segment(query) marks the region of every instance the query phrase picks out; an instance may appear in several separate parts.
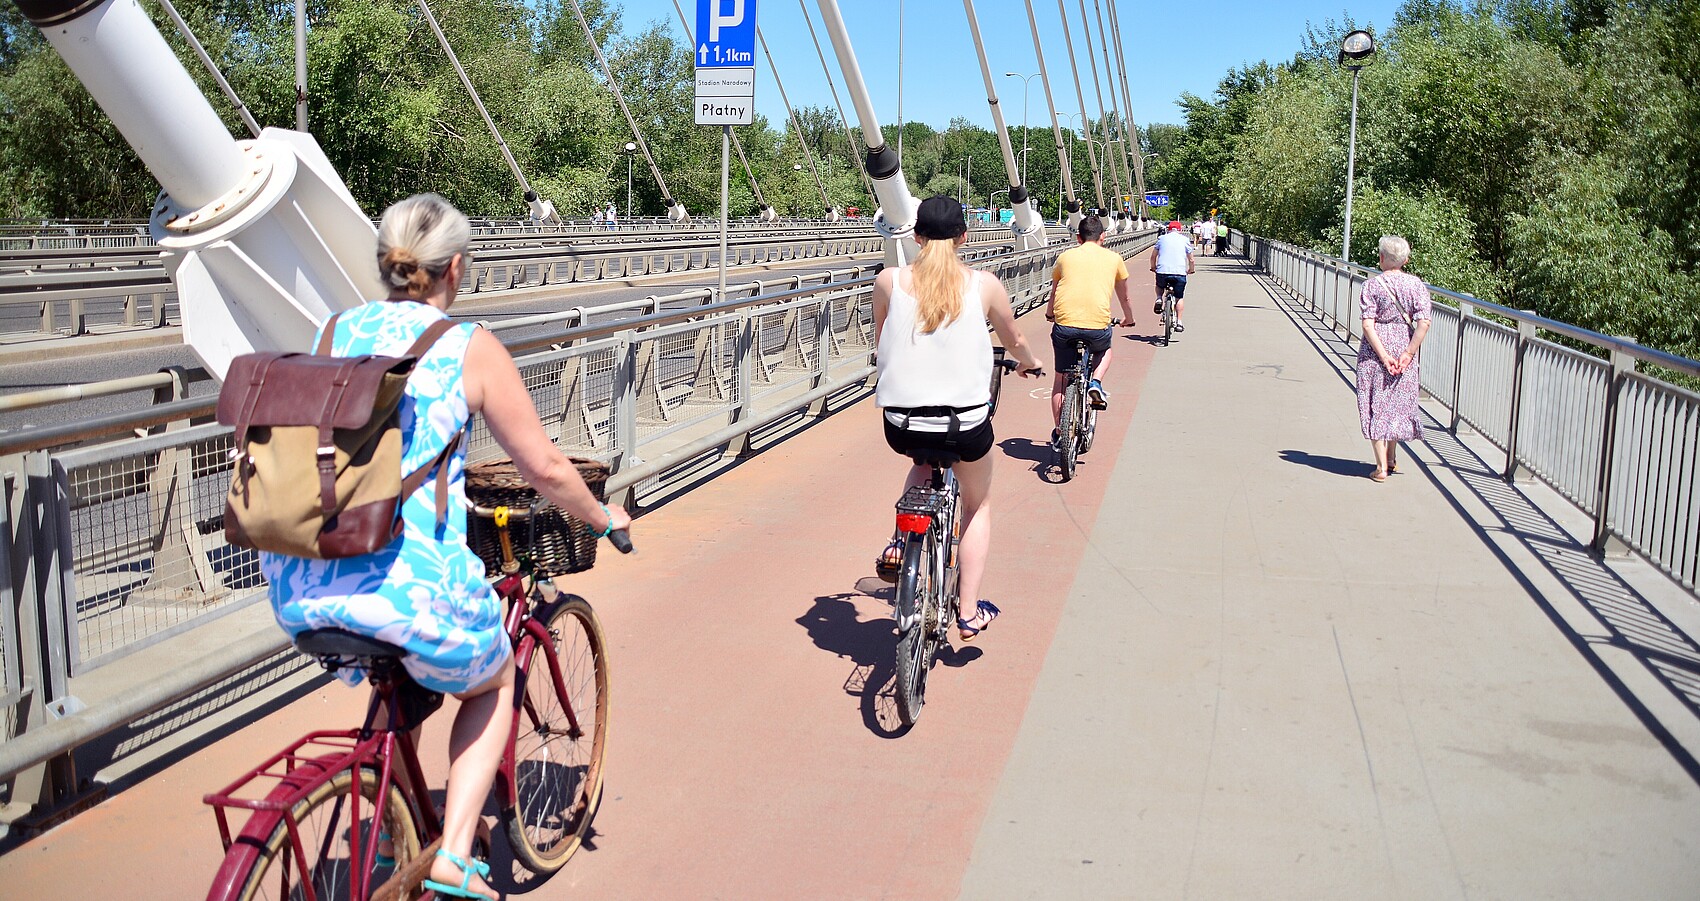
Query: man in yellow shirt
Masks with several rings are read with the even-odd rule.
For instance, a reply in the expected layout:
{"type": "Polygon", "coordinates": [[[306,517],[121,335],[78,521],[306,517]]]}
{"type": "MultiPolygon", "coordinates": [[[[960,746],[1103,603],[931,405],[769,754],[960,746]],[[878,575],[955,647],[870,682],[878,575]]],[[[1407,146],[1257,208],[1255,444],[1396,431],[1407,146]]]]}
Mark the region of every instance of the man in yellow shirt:
{"type": "MultiPolygon", "coordinates": [[[[1123,256],[1101,244],[1105,228],[1098,216],[1087,216],[1080,222],[1077,238],[1079,246],[1061,254],[1054,267],[1046,317],[1053,322],[1052,342],[1056,363],[1051,402],[1054,424],[1059,424],[1068,372],[1078,363],[1076,343],[1084,340],[1089,348],[1087,365],[1092,373],[1087,394],[1096,409],[1105,409],[1109,393],[1100,382],[1111,359],[1111,296],[1120,301],[1123,326],[1133,328],[1134,320],[1129,293],[1128,274],[1123,256]]],[[[1052,438],[1054,444],[1058,434],[1055,428],[1052,438]]]]}

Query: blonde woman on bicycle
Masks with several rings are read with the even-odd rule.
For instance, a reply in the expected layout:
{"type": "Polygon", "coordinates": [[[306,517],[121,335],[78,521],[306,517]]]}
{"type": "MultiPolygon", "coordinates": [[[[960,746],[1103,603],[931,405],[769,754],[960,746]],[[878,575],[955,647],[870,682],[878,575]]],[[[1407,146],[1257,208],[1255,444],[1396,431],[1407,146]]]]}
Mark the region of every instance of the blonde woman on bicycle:
{"type": "MultiPolygon", "coordinates": [[[[261,560],[277,622],[292,636],[311,629],[336,628],[357,632],[404,648],[403,666],[419,685],[460,699],[449,741],[450,766],[445,801],[443,841],[425,884],[443,898],[496,898],[484,879],[489,865],[470,857],[478,820],[500,763],[513,715],[514,667],[501,604],[465,539],[464,443],[456,440],[474,414],[482,414],[489,430],[523,475],[544,497],[603,534],[630,527],[626,511],[599,504],[570,461],[551,444],[511,355],[493,335],[469,322],[452,326],[423,355],[407,383],[402,407],[403,471],[410,472],[448,450],[446,518],[439,521],[435,479],[430,478],[402,504],[403,532],[384,548],[364,556],[322,560],[263,553],[261,560]]],[[[425,193],[400,201],[385,212],[378,232],[377,267],[390,295],[347,311],[336,318],[330,351],[337,356],[402,354],[426,329],[446,318],[468,264],[469,224],[465,216],[440,196],[425,193]]],[[[378,854],[388,856],[392,850],[381,840],[378,854]]]]}
{"type": "MultiPolygon", "coordinates": [[[[978,600],[990,539],[993,430],[988,409],[993,353],[988,324],[994,329],[1024,378],[1043,367],[1017,328],[1007,292],[995,276],[968,268],[957,253],[968,232],[960,204],[952,198],[937,195],[920,203],[914,233],[922,251],[911,265],[882,271],[874,283],[873,303],[878,352],[876,402],[882,410],[887,444],[905,456],[916,450],[944,451],[961,457],[953,468],[961,491],[960,596],[978,600]]],[[[999,614],[997,606],[980,599],[958,623],[963,640],[971,640],[999,614]]],[[[895,582],[902,546],[895,539],[878,560],[881,576],[895,582]]],[[[905,480],[904,488],[927,483],[932,470],[915,464],[905,480]]]]}

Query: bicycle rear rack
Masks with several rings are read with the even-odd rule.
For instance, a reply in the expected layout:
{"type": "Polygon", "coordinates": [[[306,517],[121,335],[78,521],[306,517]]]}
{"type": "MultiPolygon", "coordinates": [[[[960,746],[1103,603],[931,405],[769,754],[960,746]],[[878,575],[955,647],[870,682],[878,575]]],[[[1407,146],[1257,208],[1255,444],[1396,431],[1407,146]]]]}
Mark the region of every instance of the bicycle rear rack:
{"type": "Polygon", "coordinates": [[[380,739],[381,733],[362,742],[358,728],[344,731],[317,731],[304,736],[220,791],[204,795],[203,802],[215,808],[222,845],[227,853],[234,840],[227,816],[227,809],[240,809],[252,812],[282,812],[287,816],[294,805],[337,774],[375,756],[375,751],[367,745],[380,739]],[[244,791],[262,780],[268,780],[270,785],[262,790],[244,791]]]}
{"type": "Polygon", "coordinates": [[[944,513],[948,502],[948,494],[924,485],[910,486],[896,504],[896,510],[901,513],[922,514],[935,517],[940,516],[944,513]]]}

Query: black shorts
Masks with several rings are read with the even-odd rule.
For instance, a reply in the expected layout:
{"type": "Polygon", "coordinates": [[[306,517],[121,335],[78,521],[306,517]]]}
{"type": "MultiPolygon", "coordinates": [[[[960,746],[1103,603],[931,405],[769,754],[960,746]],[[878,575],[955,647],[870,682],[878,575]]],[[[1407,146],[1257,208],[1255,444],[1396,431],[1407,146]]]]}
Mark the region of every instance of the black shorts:
{"type": "MultiPolygon", "coordinates": [[[[1074,368],[1078,361],[1076,342],[1086,341],[1091,362],[1109,350],[1113,339],[1112,328],[1091,329],[1054,325],[1051,334],[1051,341],[1055,357],[1057,373],[1065,373],[1074,368]]],[[[1088,371],[1096,367],[1088,365],[1088,371]]]]}
{"type": "Polygon", "coordinates": [[[1157,274],[1156,279],[1156,288],[1160,296],[1166,286],[1172,287],[1173,294],[1177,300],[1184,298],[1184,294],[1188,276],[1171,274],[1157,274]]]}
{"type": "Polygon", "coordinates": [[[953,435],[947,432],[929,432],[904,429],[892,423],[882,414],[885,438],[889,446],[896,452],[907,456],[914,451],[947,451],[958,455],[963,462],[973,462],[987,456],[994,442],[992,422],[989,418],[977,426],[959,431],[953,435]]]}

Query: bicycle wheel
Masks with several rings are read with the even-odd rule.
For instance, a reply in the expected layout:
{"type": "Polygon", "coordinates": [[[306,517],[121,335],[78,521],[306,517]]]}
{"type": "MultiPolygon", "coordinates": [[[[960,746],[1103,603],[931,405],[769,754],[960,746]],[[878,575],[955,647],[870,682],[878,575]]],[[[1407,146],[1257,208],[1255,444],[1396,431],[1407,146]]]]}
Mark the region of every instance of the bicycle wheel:
{"type": "MultiPolygon", "coordinates": [[[[320,899],[350,899],[355,864],[350,837],[358,829],[362,855],[366,854],[379,779],[377,772],[365,770],[360,781],[363,800],[361,823],[350,823],[353,772],[345,769],[301,800],[292,809],[306,863],[305,874],[295,856],[286,821],[279,816],[265,842],[258,850],[238,838],[226,856],[246,858],[246,877],[230,882],[239,888],[234,894],[218,895],[247,901],[262,899],[304,899],[310,896],[320,899]]],[[[398,786],[391,785],[385,807],[383,831],[392,837],[397,871],[420,853],[413,814],[398,786]]],[[[401,898],[417,898],[417,891],[402,892],[401,898]]]]}
{"type": "Polygon", "coordinates": [[[1072,479],[1075,469],[1081,423],[1079,418],[1082,396],[1077,379],[1069,383],[1065,390],[1059,428],[1060,436],[1057,452],[1059,470],[1064,481],[1072,479]]]}
{"type": "MultiPolygon", "coordinates": [[[[988,418],[995,417],[1001,392],[1002,377],[1005,371],[1000,366],[994,365],[992,371],[989,389],[988,418]]],[[[994,363],[998,362],[999,358],[995,358],[994,363]]]]}
{"type": "Polygon", "coordinates": [[[903,565],[900,571],[896,603],[900,617],[912,619],[908,628],[901,630],[896,652],[895,697],[900,721],[907,726],[915,724],[924,703],[926,679],[932,661],[937,616],[934,611],[936,588],[933,584],[932,537],[930,532],[924,535],[907,535],[903,565]]]}
{"type": "Polygon", "coordinates": [[[1166,293],[1164,299],[1164,307],[1162,321],[1164,330],[1163,341],[1164,346],[1168,346],[1171,341],[1175,316],[1174,306],[1175,302],[1172,294],[1166,293]]]}
{"type": "Polygon", "coordinates": [[[501,811],[513,855],[529,870],[540,875],[559,870],[583,842],[597,808],[601,792],[609,710],[608,666],[604,633],[588,602],[568,594],[542,620],[553,641],[537,647],[530,656],[514,745],[514,804],[501,811]],[[545,654],[557,659],[566,698],[557,691],[545,654]],[[569,708],[578,719],[578,730],[572,730],[567,713],[569,708]]]}

